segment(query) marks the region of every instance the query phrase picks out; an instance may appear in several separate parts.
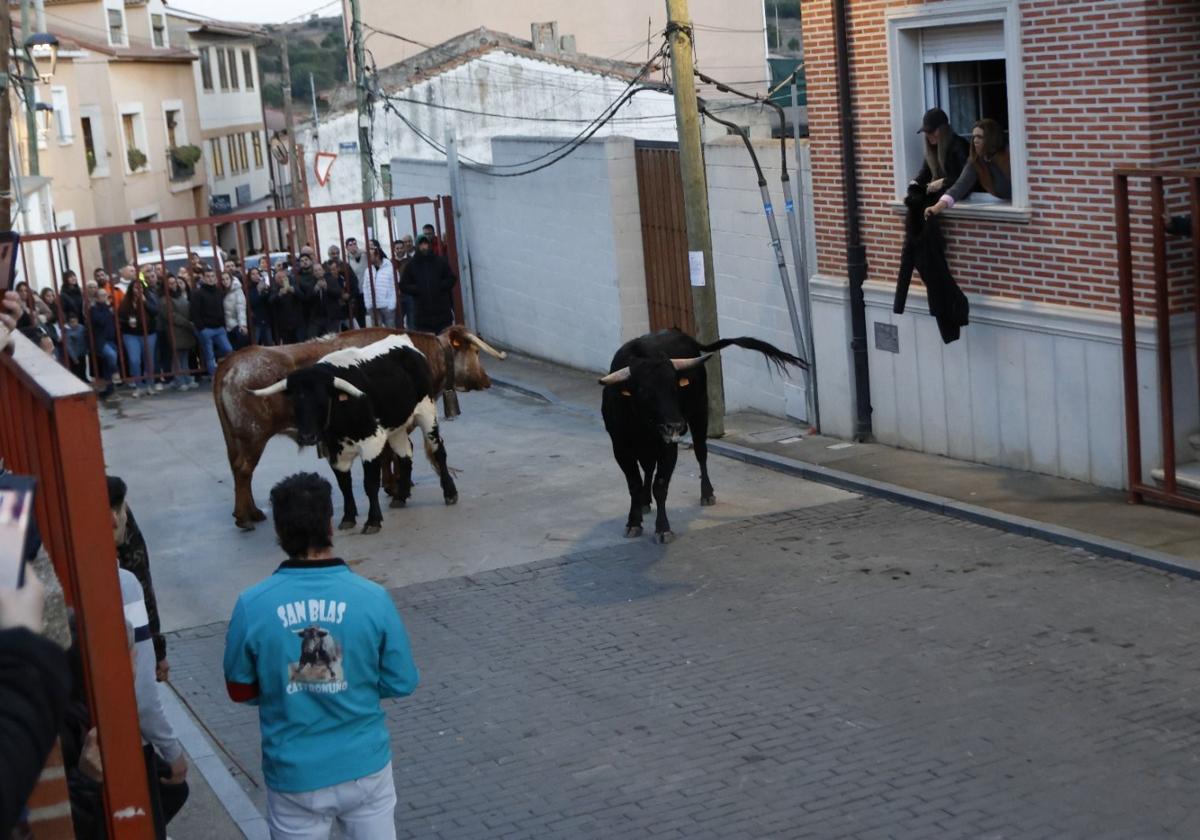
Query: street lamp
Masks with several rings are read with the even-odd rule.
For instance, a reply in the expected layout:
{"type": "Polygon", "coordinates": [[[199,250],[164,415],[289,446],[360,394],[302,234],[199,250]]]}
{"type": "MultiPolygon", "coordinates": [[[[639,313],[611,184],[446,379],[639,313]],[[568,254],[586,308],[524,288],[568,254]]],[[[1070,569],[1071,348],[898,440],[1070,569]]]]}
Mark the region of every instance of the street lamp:
{"type": "Polygon", "coordinates": [[[37,59],[49,59],[49,70],[45,73],[38,73],[43,84],[49,84],[55,74],[60,43],[55,35],[45,32],[31,34],[24,42],[24,47],[34,67],[37,68],[37,59]]]}

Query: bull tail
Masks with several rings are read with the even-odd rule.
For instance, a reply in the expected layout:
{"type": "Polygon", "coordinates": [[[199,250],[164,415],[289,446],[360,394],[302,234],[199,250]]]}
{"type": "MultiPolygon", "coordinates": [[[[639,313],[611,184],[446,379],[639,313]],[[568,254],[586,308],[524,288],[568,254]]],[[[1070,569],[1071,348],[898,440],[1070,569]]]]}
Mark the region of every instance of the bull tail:
{"type": "Polygon", "coordinates": [[[767,342],[753,337],[744,336],[741,337],[721,339],[708,345],[700,345],[701,350],[707,352],[715,352],[730,346],[736,346],[763,354],[779,373],[786,374],[788,366],[796,367],[804,370],[809,370],[809,363],[802,358],[782,350],[767,342]]]}

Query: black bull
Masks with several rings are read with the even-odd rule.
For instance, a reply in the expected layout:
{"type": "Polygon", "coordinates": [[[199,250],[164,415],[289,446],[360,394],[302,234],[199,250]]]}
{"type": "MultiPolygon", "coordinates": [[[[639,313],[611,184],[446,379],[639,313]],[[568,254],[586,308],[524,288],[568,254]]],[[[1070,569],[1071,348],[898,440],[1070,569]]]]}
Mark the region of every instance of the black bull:
{"type": "Polygon", "coordinates": [[[669,542],[673,537],[666,511],[666,500],[671,477],[677,462],[679,438],[690,429],[701,476],[701,505],[715,504],[715,494],[707,470],[708,401],[705,362],[712,353],[733,345],[761,353],[782,372],[789,366],[806,369],[808,363],[762,340],[749,337],[729,338],[706,345],[676,329],[651,333],[626,343],[615,353],[608,376],[603,377],[602,413],[617,462],[626,478],[630,496],[630,509],[624,536],[633,538],[642,535],[642,514],[649,512],[652,498],[657,507],[656,538],[659,543],[669,542]]]}

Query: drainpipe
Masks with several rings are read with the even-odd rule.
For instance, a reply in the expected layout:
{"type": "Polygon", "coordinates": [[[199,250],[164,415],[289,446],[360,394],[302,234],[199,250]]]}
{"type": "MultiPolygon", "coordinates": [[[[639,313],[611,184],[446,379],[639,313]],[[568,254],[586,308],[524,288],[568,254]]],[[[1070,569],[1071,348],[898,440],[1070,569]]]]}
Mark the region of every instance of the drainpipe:
{"type": "Polygon", "coordinates": [[[859,224],[859,203],[855,149],[855,137],[851,94],[846,0],[833,0],[837,78],[846,236],[847,270],[850,292],[853,367],[855,383],[856,405],[855,439],[861,442],[871,438],[872,428],[864,287],[867,274],[866,249],[862,242],[859,224]]]}

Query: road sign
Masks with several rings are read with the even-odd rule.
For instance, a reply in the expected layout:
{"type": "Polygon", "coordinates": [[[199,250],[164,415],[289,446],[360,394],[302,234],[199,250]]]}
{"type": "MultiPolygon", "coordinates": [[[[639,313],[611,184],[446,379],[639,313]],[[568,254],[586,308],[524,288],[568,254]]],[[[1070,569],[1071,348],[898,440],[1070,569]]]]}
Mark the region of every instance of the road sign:
{"type": "Polygon", "coordinates": [[[314,161],[314,173],[318,183],[321,186],[325,186],[328,182],[333,164],[338,155],[331,152],[317,152],[314,161]]]}

